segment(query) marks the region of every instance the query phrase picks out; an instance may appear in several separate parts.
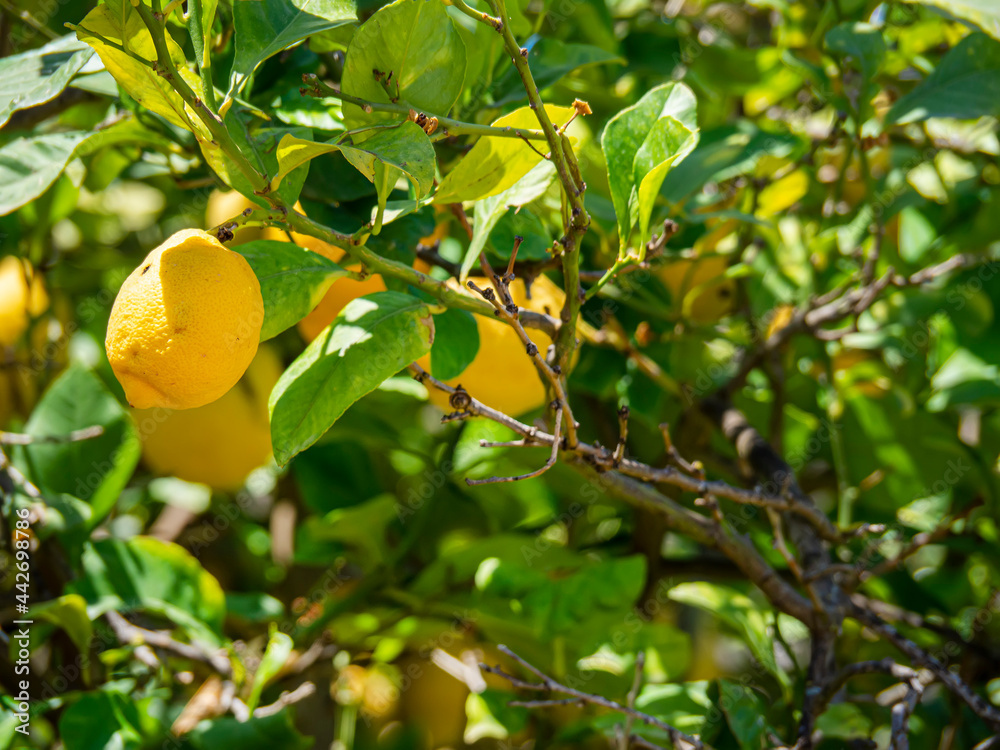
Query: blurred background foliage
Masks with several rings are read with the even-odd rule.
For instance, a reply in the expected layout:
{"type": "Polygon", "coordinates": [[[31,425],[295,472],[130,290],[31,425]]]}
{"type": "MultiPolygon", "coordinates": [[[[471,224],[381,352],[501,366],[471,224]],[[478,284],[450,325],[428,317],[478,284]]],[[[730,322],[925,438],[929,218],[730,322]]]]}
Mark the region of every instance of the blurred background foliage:
{"type": "MultiPolygon", "coordinates": [[[[445,425],[420,384],[398,376],[352,407],[317,444],[280,470],[268,462],[266,399],[277,373],[304,348],[302,332],[291,328],[265,347],[241,385],[188,426],[129,412],[102,350],[108,314],[119,285],[148,250],[179,228],[219,224],[205,215],[218,182],[190,135],[132,100],[63,25],[81,22],[92,2],[5,0],[0,5],[0,87],[25,75],[42,44],[70,82],[50,96],[12,106],[0,134],[0,345],[0,428],[44,436],[102,424],[102,437],[83,442],[10,448],[6,454],[46,497],[34,553],[32,747],[272,748],[607,747],[619,717],[571,705],[539,712],[507,706],[511,688],[476,665],[508,661],[495,648],[502,642],[545,671],[588,692],[624,699],[639,651],[647,662],[637,706],[722,748],[761,748],[794,737],[808,648],[806,628],[774,610],[728,561],[663,528],[655,514],[609,499],[601,487],[560,464],[536,481],[468,488],[463,478],[527,472],[544,460],[543,452],[480,447],[479,441],[511,439],[504,429],[484,420],[445,425]],[[169,652],[157,658],[120,639],[106,613],[119,610],[149,629],[231,654],[231,675],[169,652]],[[251,711],[310,680],[318,689],[293,707],[245,720],[213,714],[228,680],[251,711]]],[[[745,469],[692,405],[734,377],[733,357],[788,323],[793,310],[849,281],[883,235],[872,272],[909,274],[963,252],[994,259],[999,247],[1000,14],[989,2],[533,0],[509,3],[514,30],[549,103],[587,100],[594,114],[572,124],[593,225],[583,240],[583,269],[603,272],[616,258],[618,238],[600,135],[608,119],[666,80],[683,80],[697,94],[700,143],[663,183],[652,226],[672,218],[680,228],[647,268],[623,275],[583,307],[586,324],[619,334],[685,387],[685,398],[669,393],[620,350],[585,346],[569,384],[585,439],[615,444],[617,405],[631,406],[629,454],[656,466],[666,461],[659,425],[666,422],[685,456],[733,483],[745,482],[745,469]]],[[[996,611],[1000,358],[998,266],[988,262],[921,288],[889,289],[833,341],[802,334],[751,372],[733,399],[797,470],[802,485],[837,523],[884,522],[887,532],[846,543],[842,558],[879,571],[859,591],[922,618],[921,641],[1000,705],[996,611]],[[887,564],[921,532],[935,537],[899,565],[887,564]]],[[[315,34],[264,62],[243,92],[238,115],[266,143],[269,128],[309,127],[318,139],[346,130],[340,106],[299,93],[303,72],[338,82],[356,23],[315,34]]],[[[455,117],[485,124],[526,103],[513,68],[490,36],[455,13],[471,56],[455,117]]],[[[311,165],[300,198],[309,216],[350,232],[370,217],[376,190],[334,153],[311,165]]],[[[441,256],[460,261],[469,239],[453,215],[427,207],[387,225],[368,247],[411,264],[422,237],[438,242],[441,256]]],[[[989,730],[944,690],[930,689],[912,720],[912,748],[972,748],[989,730]]],[[[561,229],[555,188],[499,218],[485,246],[499,264],[517,234],[526,237],[521,258],[544,258],[561,229]]],[[[890,727],[887,708],[846,695],[819,720],[824,749],[870,738],[885,748],[890,727]]],[[[213,72],[222,91],[235,53],[232,3],[220,0],[211,33],[213,72]]],[[[892,652],[849,620],[840,647],[858,660],[892,652]]],[[[772,565],[785,571],[765,518],[748,516],[743,527],[772,565]]],[[[460,138],[438,144],[440,172],[445,175],[470,142],[460,138]]],[[[22,742],[6,695],[0,747],[22,742]]],[[[34,502],[21,487],[5,487],[5,514],[34,502]]],[[[4,620],[13,619],[14,576],[7,574],[4,620]]],[[[180,21],[171,34],[195,58],[180,21]]],[[[876,692],[888,683],[872,676],[861,691],[876,692]]],[[[8,657],[0,683],[13,694],[8,657]]],[[[379,6],[362,0],[361,20],[379,6]]]]}

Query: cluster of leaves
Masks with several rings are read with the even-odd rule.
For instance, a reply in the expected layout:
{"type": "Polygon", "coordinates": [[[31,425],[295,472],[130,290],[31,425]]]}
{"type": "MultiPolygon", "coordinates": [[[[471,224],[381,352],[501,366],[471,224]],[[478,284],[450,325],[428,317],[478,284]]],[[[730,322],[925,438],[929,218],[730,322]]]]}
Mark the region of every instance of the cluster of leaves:
{"type": "MultiPolygon", "coordinates": [[[[621,717],[575,708],[540,713],[508,706],[509,686],[470,669],[466,653],[496,661],[500,642],[569,685],[618,700],[628,693],[639,652],[647,663],[635,707],[719,748],[767,748],[796,737],[810,638],[805,625],[778,610],[723,557],[668,529],[654,508],[624,502],[601,480],[560,462],[538,480],[469,488],[463,478],[521,474],[541,462],[539,452],[479,445],[511,440],[510,430],[484,419],[439,425],[423,386],[398,373],[432,347],[435,377],[459,374],[483,346],[470,314],[491,308],[447,291],[448,269],[413,272],[416,245],[459,203],[473,220],[468,236],[455,218],[437,254],[464,281],[481,255],[503,267],[520,235],[517,262],[546,268],[572,224],[571,198],[529,96],[543,96],[547,116],[570,142],[591,223],[577,252],[586,290],[579,361],[567,382],[584,440],[616,443],[616,406],[630,406],[628,454],[653,466],[666,462],[659,425],[666,422],[683,454],[735,485],[751,482],[732,449],[696,409],[720,387],[783,455],[817,503],[845,530],[859,522],[886,524],[886,531],[848,539],[835,550],[864,578],[857,592],[902,615],[920,645],[946,661],[962,654],[962,677],[990,698],[996,693],[997,458],[1000,453],[1000,330],[995,326],[1000,82],[1000,13],[975,2],[553,2],[455,5],[423,0],[360,8],[342,0],[37,5],[14,0],[1,11],[14,26],[0,70],[9,101],[0,102],[0,222],[5,251],[30,257],[56,295],[53,309],[3,361],[29,373],[40,401],[10,423],[29,436],[56,436],[99,425],[95,439],[4,448],[23,483],[3,484],[5,518],[25,506],[44,519],[34,524],[32,743],[42,747],[302,747],[326,745],[397,748],[535,740],[546,747],[606,746],[621,717]],[[235,496],[150,475],[140,465],[139,435],[101,350],[108,311],[119,283],[150,247],[181,226],[202,226],[209,191],[224,184],[257,203],[250,222],[277,222],[298,200],[308,215],[291,228],[354,248],[351,259],[382,275],[389,290],[358,304],[305,350],[292,328],[345,268],[287,243],[257,241],[239,247],[260,278],[266,306],[264,329],[290,363],[270,402],[276,466],[260,472],[235,496]],[[876,291],[856,312],[783,336],[806,310],[858,282],[876,291]],[[474,17],[501,8],[539,89],[527,92],[498,30],[474,17]],[[151,654],[116,628],[115,611],[171,639],[151,654]],[[145,535],[168,509],[199,516],[170,543],[145,535]],[[322,688],[294,710],[278,699],[307,678],[322,688]],[[222,692],[237,693],[245,714],[217,716],[222,692]],[[664,246],[653,238],[667,218],[680,227],[664,246]],[[41,42],[67,21],[76,34],[41,42]],[[587,100],[592,115],[576,117],[573,100],[587,100]],[[435,118],[436,128],[417,124],[409,110],[435,118]],[[924,272],[963,257],[951,273],[924,272]]],[[[824,746],[891,737],[890,711],[861,697],[892,684],[876,675],[851,686],[815,723],[824,746]]],[[[984,721],[938,686],[926,692],[909,725],[912,746],[972,746],[990,733],[984,721]]],[[[726,506],[726,521],[789,580],[794,575],[765,516],[726,506]]],[[[895,655],[852,620],[845,622],[838,650],[849,661],[895,655]]],[[[13,711],[0,722],[0,746],[17,746],[13,711]]],[[[5,708],[14,709],[13,668],[4,670],[5,708]]],[[[9,549],[3,587],[17,594],[9,549]]],[[[663,745],[662,731],[632,728],[663,745]]],[[[670,495],[693,508],[693,493],[670,495]]]]}

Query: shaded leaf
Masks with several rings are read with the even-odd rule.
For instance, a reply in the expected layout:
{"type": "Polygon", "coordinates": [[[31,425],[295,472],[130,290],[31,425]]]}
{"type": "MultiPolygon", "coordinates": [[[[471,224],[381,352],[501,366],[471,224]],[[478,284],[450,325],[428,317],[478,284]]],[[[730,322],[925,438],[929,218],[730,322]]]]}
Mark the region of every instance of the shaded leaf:
{"type": "Polygon", "coordinates": [[[131,420],[123,407],[94,374],[77,365],[71,367],[52,384],[35,409],[24,430],[27,434],[35,436],[59,436],[93,426],[100,426],[104,430],[100,436],[87,440],[49,444],[37,443],[25,446],[15,453],[15,463],[45,494],[67,493],[87,502],[93,512],[88,523],[91,528],[105,518],[130,478],[139,459],[140,444],[131,420]]]}
{"type": "Polygon", "coordinates": [[[43,194],[56,180],[73,157],[78,146],[86,140],[90,134],[83,132],[57,133],[15,139],[0,148],[0,217],[9,214],[43,194]]]}

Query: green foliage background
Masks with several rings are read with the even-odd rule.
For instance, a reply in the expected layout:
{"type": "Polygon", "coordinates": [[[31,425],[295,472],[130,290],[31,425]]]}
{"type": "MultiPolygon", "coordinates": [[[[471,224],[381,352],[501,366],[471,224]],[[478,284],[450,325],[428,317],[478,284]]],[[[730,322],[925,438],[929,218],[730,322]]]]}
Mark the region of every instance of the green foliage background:
{"type": "MultiPolygon", "coordinates": [[[[514,435],[487,419],[442,423],[423,386],[398,371],[430,345],[413,332],[414,322],[435,310],[441,366],[459,370],[485,342],[405,278],[389,278],[380,309],[400,310],[378,339],[398,346],[378,367],[338,363],[371,379],[359,390],[316,394],[298,380],[271,407],[279,462],[254,474],[240,493],[214,493],[150,473],[141,462],[136,430],[102,349],[109,309],[124,278],[149,250],[180,227],[202,226],[209,192],[225,183],[253,196],[252,183],[162,79],[139,68],[111,73],[63,24],[121,26],[142,39],[137,11],[127,3],[34,3],[2,2],[0,78],[0,227],[4,254],[24,256],[44,275],[53,306],[3,353],[4,378],[19,378],[5,429],[42,437],[102,425],[98,439],[3,448],[16,472],[0,469],[5,515],[4,624],[15,619],[15,510],[32,509],[32,748],[255,748],[608,747],[622,717],[593,707],[513,708],[507,682],[478,673],[478,659],[515,667],[495,649],[503,643],[547,673],[586,692],[626,700],[639,652],[647,663],[635,707],[723,749],[777,747],[796,740],[809,653],[807,627],[775,608],[726,557],[668,529],[655,510],[614,497],[600,476],[558,462],[542,479],[469,488],[464,479],[531,472],[546,451],[479,447],[514,435]],[[317,692],[292,706],[253,718],[208,713],[183,737],[170,730],[197,689],[220,690],[216,665],[158,649],[153,659],[114,631],[114,611],[204,652],[225,652],[233,690],[251,712],[310,680],[317,692]],[[191,509],[197,518],[171,544],[146,535],[168,505],[191,509]],[[292,540],[274,538],[277,506],[296,512],[292,540]],[[289,428],[306,412],[319,424],[318,442],[289,428]]],[[[857,591],[989,700],[997,696],[997,463],[1000,452],[1000,285],[996,284],[1000,193],[1000,11],[988,2],[534,0],[505,8],[546,105],[585,100],[593,111],[570,126],[591,221],[579,254],[590,294],[580,316],[590,330],[568,384],[583,439],[613,446],[618,438],[617,407],[630,406],[628,455],[657,467],[668,461],[658,425],[666,423],[681,453],[732,484],[754,486],[746,467],[696,406],[735,377],[744,352],[767,352],[732,392],[733,402],[785,457],[805,490],[840,528],[883,523],[886,529],[840,540],[833,556],[864,577],[857,591]],[[871,287],[887,279],[864,308],[766,350],[767,338],[835,290],[871,287]],[[723,257],[724,275],[675,295],[661,270],[681,258],[723,257]],[[668,218],[680,229],[637,270],[627,266],[668,218]],[[699,293],[721,293],[714,315],[694,315],[699,293]],[[921,285],[903,280],[949,260],[956,265],[921,285]],[[612,266],[620,273],[598,290],[600,273],[612,266]]],[[[553,172],[520,141],[460,131],[446,139],[408,123],[361,142],[343,134],[406,118],[301,92],[305,73],[372,103],[402,102],[478,127],[515,112],[514,127],[538,128],[499,34],[439,1],[403,0],[387,8],[332,0],[193,1],[165,7],[172,54],[233,141],[282,199],[338,233],[364,238],[373,256],[411,266],[417,244],[441,219],[429,202],[465,203],[475,225],[471,241],[453,221],[439,253],[468,272],[482,248],[498,266],[508,259],[514,234],[526,237],[519,260],[545,261],[569,211],[553,172]],[[368,72],[403,69],[413,72],[395,91],[368,72]]],[[[268,303],[265,330],[290,365],[306,348],[292,325],[309,310],[302,300],[344,271],[284,244],[247,250],[268,303]],[[263,282],[277,268],[297,268],[298,288],[263,282]]],[[[853,682],[817,721],[818,747],[890,743],[890,709],[852,696],[878,693],[894,681],[875,675],[853,682]]],[[[972,747],[996,730],[939,685],[931,686],[909,720],[911,748],[972,747]]],[[[780,576],[795,581],[765,514],[726,503],[728,529],[747,536],[780,576]]],[[[895,656],[893,648],[848,619],[837,644],[844,662],[895,656]]],[[[0,747],[18,747],[13,643],[3,663],[0,747]]],[[[666,495],[693,509],[695,495],[660,485],[666,495]]],[[[664,733],[636,724],[632,730],[665,747],[664,733]]]]}

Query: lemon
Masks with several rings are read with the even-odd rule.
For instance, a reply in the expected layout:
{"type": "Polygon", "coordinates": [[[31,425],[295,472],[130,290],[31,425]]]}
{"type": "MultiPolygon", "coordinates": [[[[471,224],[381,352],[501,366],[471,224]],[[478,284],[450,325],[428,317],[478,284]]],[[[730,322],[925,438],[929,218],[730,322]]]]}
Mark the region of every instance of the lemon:
{"type": "MultiPolygon", "coordinates": [[[[461,384],[472,397],[493,408],[512,416],[516,416],[538,408],[546,402],[546,390],[533,363],[515,329],[504,321],[476,315],[479,338],[479,349],[474,359],[459,377],[446,381],[451,386],[461,384]]],[[[530,300],[523,280],[515,279],[510,286],[511,295],[517,307],[537,312],[558,316],[565,300],[564,292],[546,277],[540,276],[532,283],[530,300]]],[[[543,355],[552,342],[547,333],[529,328],[525,331],[543,355]]],[[[429,391],[431,401],[447,411],[451,411],[448,394],[432,387],[429,391]]],[[[427,371],[431,372],[431,354],[426,354],[417,363],[427,371]]],[[[484,278],[472,278],[473,282],[480,288],[489,287],[490,283],[484,278]]]]}
{"type": "Polygon", "coordinates": [[[31,318],[42,314],[48,308],[48,298],[41,278],[16,256],[6,256],[0,262],[0,346],[14,346],[27,329],[31,318]]]}
{"type": "Polygon", "coordinates": [[[162,409],[133,410],[133,418],[142,441],[144,461],[152,472],[165,476],[174,476],[187,481],[206,484],[218,490],[234,490],[239,488],[250,472],[266,463],[271,453],[268,400],[271,391],[282,373],[282,364],[275,350],[263,344],[246,372],[237,384],[218,400],[199,408],[177,411],[162,409]]]}
{"type": "Polygon", "coordinates": [[[130,404],[136,408],[164,407],[174,409],[188,409],[203,406],[221,397],[240,379],[257,352],[264,312],[259,282],[244,257],[222,246],[215,237],[201,230],[181,230],[154,249],[124,282],[114,303],[109,320],[106,347],[110,363],[130,404]]]}
{"type": "Polygon", "coordinates": [[[703,258],[674,260],[660,267],[658,274],[661,280],[670,290],[677,312],[683,312],[683,317],[698,323],[709,323],[720,319],[732,310],[736,296],[735,282],[724,277],[728,264],[725,256],[713,255],[703,258]]]}

